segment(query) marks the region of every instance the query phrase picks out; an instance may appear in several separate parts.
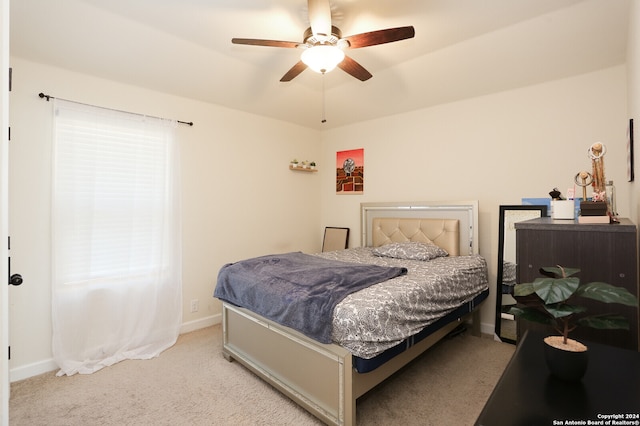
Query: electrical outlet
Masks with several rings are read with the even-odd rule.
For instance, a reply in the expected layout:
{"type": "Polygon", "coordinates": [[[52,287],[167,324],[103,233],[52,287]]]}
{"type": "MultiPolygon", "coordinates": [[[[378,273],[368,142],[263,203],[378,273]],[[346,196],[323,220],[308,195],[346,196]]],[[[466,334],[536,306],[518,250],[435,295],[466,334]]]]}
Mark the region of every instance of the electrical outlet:
{"type": "Polygon", "coordinates": [[[193,299],[195,300],[191,300],[191,313],[194,313],[198,311],[199,307],[199,300],[197,299],[193,299]]]}

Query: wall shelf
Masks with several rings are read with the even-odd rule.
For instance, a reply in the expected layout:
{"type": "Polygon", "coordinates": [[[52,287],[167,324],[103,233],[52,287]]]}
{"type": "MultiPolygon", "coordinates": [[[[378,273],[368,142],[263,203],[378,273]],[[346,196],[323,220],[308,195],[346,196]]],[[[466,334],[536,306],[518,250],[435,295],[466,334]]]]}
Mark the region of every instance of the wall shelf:
{"type": "Polygon", "coordinates": [[[319,170],[316,168],[313,169],[309,168],[305,168],[301,166],[298,166],[294,167],[293,165],[289,165],[289,169],[295,171],[312,172],[316,172],[319,170]]]}

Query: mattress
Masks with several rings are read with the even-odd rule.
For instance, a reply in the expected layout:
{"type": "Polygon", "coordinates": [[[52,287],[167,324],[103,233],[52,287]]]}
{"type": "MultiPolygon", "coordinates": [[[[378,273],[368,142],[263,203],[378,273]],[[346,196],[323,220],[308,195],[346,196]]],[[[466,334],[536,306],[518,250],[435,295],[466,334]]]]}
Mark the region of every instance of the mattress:
{"type": "Polygon", "coordinates": [[[373,264],[384,266],[400,266],[408,268],[407,274],[375,285],[346,296],[335,308],[332,320],[332,340],[347,349],[355,356],[364,359],[371,359],[392,348],[397,347],[432,324],[463,306],[473,302],[475,298],[488,291],[487,265],[485,259],[479,255],[440,257],[428,261],[399,259],[374,255],[372,247],[360,247],[345,250],[315,254],[324,258],[350,262],[373,264]]]}
{"type": "Polygon", "coordinates": [[[448,314],[440,318],[424,328],[418,333],[404,340],[393,347],[369,359],[366,359],[355,356],[352,357],[352,364],[355,370],[359,373],[366,373],[372,371],[394,357],[407,350],[440,329],[442,327],[458,319],[471,312],[488,297],[489,293],[488,288],[470,301],[458,307],[448,314]]]}

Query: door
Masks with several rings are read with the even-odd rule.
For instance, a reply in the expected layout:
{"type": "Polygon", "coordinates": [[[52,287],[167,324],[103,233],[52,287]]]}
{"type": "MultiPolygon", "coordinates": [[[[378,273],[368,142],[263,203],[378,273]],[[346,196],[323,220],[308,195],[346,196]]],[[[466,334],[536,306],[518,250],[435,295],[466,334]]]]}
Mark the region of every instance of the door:
{"type": "Polygon", "coordinates": [[[0,425],[8,426],[9,422],[8,406],[9,396],[9,371],[8,348],[9,344],[8,309],[8,247],[8,175],[9,101],[9,0],[0,0],[0,135],[0,266],[0,398],[1,410],[0,425]]]}

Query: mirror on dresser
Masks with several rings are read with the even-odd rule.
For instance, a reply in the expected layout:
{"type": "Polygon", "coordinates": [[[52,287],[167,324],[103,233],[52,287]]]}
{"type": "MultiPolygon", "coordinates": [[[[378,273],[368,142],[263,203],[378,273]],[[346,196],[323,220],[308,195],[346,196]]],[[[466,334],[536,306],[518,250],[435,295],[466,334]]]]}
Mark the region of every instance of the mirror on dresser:
{"type": "Polygon", "coordinates": [[[547,215],[547,205],[501,205],[499,211],[499,231],[497,277],[495,334],[503,342],[515,343],[517,339],[516,322],[511,314],[506,313],[516,302],[512,296],[513,287],[516,283],[516,236],[515,223],[522,221],[543,217],[547,215]]]}

